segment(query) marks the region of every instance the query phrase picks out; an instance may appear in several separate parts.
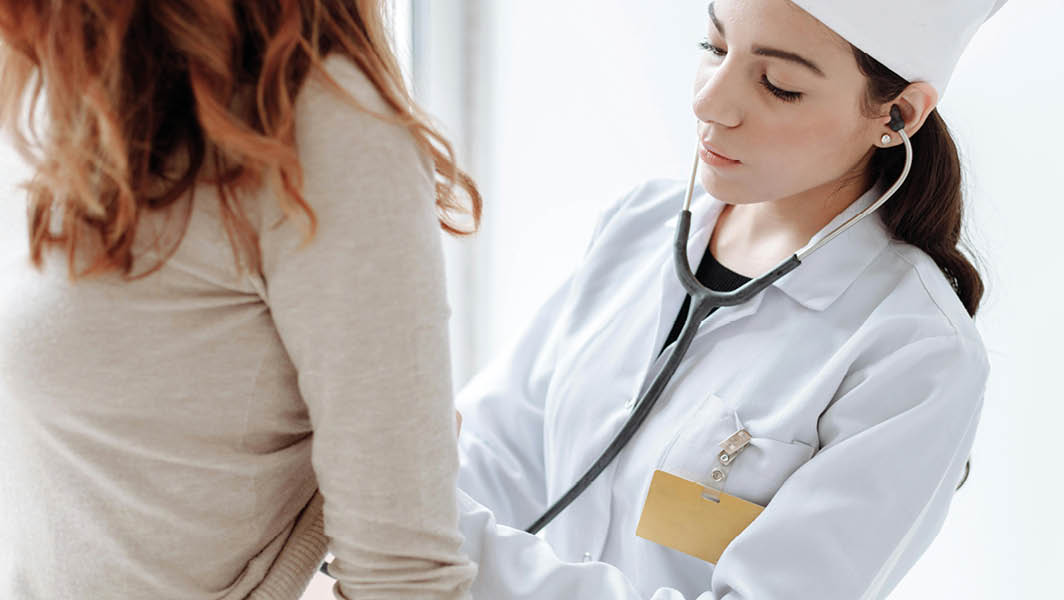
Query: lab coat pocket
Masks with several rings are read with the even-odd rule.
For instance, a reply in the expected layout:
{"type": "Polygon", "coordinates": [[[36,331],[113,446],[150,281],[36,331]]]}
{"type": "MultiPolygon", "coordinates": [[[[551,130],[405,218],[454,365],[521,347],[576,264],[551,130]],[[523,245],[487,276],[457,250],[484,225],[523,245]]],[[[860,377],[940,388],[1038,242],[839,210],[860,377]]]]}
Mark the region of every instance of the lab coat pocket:
{"type": "Polygon", "coordinates": [[[721,451],[719,444],[740,429],[746,429],[751,436],[749,443],[734,458],[724,480],[717,483],[724,492],[762,506],[766,506],[784,481],[802,464],[811,458],[815,450],[812,446],[799,441],[785,441],[759,436],[759,431],[749,429],[744,424],[734,403],[715,394],[710,394],[681,424],[659,459],[657,468],[692,481],[708,484],[712,470],[720,465],[718,457],[721,451]]]}

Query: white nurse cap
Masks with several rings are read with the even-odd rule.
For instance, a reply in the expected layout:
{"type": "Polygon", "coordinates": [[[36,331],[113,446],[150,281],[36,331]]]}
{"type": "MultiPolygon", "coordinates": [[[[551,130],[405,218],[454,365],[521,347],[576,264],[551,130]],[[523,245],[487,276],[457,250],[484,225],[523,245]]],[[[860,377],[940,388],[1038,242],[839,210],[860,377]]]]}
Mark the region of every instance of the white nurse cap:
{"type": "Polygon", "coordinates": [[[1003,6],[1007,0],[791,0],[796,4],[852,44],[910,82],[923,81],[930,83],[942,97],[961,54],[979,27],[1003,6]]]}

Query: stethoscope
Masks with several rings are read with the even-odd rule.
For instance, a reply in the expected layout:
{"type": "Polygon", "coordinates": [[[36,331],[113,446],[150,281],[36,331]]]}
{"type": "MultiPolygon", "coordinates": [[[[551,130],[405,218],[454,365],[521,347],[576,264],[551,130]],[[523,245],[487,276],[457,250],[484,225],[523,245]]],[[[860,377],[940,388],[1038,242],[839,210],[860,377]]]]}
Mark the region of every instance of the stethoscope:
{"type": "Polygon", "coordinates": [[[730,292],[717,292],[702,285],[693,273],[687,258],[688,237],[691,219],[690,207],[699,160],[696,154],[674,240],[674,256],[675,268],[679,279],[691,298],[691,303],[683,328],[668,357],[634,406],[634,412],[610,444],[584,475],[535,522],[526,531],[533,534],[537,533],[560,513],[585,490],[612,461],[632,438],[657,402],[687,351],[702,321],[717,307],[735,306],[746,302],[785,275],[799,266],[803,260],[877,209],[897,191],[907,178],[912,164],[913,152],[910,140],[904,129],[905,123],[896,104],[890,108],[891,119],[888,125],[892,130],[899,133],[906,149],[906,160],[901,174],[892,186],[874,203],[836,228],[814,245],[788,258],[767,273],[730,292]]]}
{"type": "MultiPolygon", "coordinates": [[[[788,258],[767,273],[730,292],[717,292],[702,285],[693,273],[687,258],[688,237],[691,219],[690,206],[700,157],[696,154],[686,192],[683,209],[680,214],[674,242],[674,261],[678,277],[692,300],[683,328],[668,357],[634,406],[633,414],[601,455],[580,479],[525,531],[534,535],[548,524],[584,491],[612,461],[633,437],[648,415],[666,387],[687,351],[702,321],[717,307],[735,306],[746,302],[798,266],[811,254],[876,210],[892,196],[906,180],[912,164],[913,152],[910,140],[904,129],[905,123],[898,108],[895,104],[890,111],[891,119],[888,126],[900,135],[906,150],[906,160],[901,174],[892,186],[874,203],[839,226],[811,247],[788,258]]],[[[323,563],[320,570],[328,575],[328,563],[323,563]]]]}

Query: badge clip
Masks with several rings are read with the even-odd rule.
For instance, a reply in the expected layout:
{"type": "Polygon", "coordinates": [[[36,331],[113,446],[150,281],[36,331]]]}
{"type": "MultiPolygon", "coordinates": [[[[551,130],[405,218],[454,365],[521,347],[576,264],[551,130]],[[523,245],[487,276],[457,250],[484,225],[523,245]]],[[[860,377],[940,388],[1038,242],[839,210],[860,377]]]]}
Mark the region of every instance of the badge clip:
{"type": "Polygon", "coordinates": [[[661,470],[655,470],[635,535],[715,564],[728,544],[760,514],[765,507],[723,492],[723,483],[736,456],[749,444],[751,436],[745,429],[741,429],[719,443],[721,450],[717,457],[720,464],[713,467],[706,483],[691,481],[661,470]]]}

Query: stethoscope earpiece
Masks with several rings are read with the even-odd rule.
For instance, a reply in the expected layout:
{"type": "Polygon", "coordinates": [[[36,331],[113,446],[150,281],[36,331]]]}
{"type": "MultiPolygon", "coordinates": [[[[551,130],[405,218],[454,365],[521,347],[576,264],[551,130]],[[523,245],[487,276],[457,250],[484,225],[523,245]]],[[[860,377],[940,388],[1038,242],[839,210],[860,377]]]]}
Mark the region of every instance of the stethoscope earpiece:
{"type": "Polygon", "coordinates": [[[891,120],[888,125],[893,131],[897,132],[903,129],[905,125],[905,122],[903,118],[899,107],[895,103],[890,110],[891,120]]]}
{"type": "MultiPolygon", "coordinates": [[[[900,108],[896,104],[891,107],[890,111],[891,119],[887,126],[896,132],[902,132],[905,125],[905,122],[901,114],[900,108]]],[[[892,137],[888,134],[883,134],[881,138],[881,143],[887,145],[891,143],[892,137]]]]}

